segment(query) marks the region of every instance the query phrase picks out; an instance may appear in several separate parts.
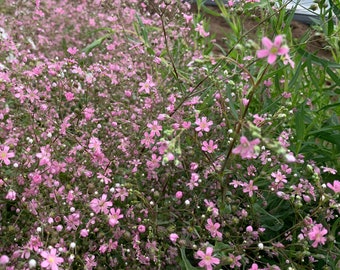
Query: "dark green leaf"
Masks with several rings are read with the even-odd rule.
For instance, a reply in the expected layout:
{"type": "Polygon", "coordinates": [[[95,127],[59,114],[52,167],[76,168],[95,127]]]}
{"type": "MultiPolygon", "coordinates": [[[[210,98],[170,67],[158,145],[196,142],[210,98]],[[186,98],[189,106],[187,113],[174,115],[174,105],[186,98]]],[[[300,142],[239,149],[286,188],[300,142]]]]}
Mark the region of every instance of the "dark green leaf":
{"type": "Polygon", "coordinates": [[[312,63],[326,67],[338,69],[340,69],[340,64],[323,59],[312,54],[308,52],[301,48],[298,48],[297,51],[300,54],[304,57],[311,60],[309,61],[313,62],[312,63]]]}
{"type": "Polygon", "coordinates": [[[110,34],[106,34],[106,35],[94,41],[89,45],[82,50],[84,52],[87,54],[91,52],[94,49],[100,46],[104,41],[106,39],[112,35],[110,34]]]}
{"type": "Polygon", "coordinates": [[[193,267],[189,261],[186,256],[185,249],[186,248],[182,248],[180,249],[182,261],[184,265],[185,269],[186,270],[197,270],[200,268],[193,267]]]}

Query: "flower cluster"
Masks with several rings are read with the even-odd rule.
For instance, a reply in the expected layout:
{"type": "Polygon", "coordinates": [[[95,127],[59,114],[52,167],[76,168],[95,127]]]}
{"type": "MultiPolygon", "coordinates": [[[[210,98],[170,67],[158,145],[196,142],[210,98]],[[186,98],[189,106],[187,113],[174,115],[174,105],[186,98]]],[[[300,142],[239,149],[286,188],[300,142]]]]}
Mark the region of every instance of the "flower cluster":
{"type": "MultiPolygon", "coordinates": [[[[265,37],[261,38],[264,49],[256,50],[256,46],[246,46],[235,53],[240,31],[227,41],[232,49],[227,57],[215,54],[213,46],[219,47],[201,13],[193,14],[189,2],[156,0],[104,1],[16,1],[4,0],[1,8],[0,55],[0,268],[7,269],[195,269],[272,269],[337,267],[339,255],[339,200],[340,186],[338,170],[338,125],[330,121],[337,118],[328,110],[333,108],[334,95],[314,90],[312,83],[298,81],[308,75],[294,73],[294,65],[282,35],[275,36],[274,42],[265,37]],[[262,58],[267,58],[268,65],[263,66],[262,58]]],[[[250,13],[256,9],[256,1],[229,1],[223,13],[238,18],[238,5],[250,13]]],[[[311,78],[314,84],[317,76],[335,78],[333,71],[320,65],[311,78]]],[[[328,91],[334,91],[333,82],[327,82],[328,91]]]]}

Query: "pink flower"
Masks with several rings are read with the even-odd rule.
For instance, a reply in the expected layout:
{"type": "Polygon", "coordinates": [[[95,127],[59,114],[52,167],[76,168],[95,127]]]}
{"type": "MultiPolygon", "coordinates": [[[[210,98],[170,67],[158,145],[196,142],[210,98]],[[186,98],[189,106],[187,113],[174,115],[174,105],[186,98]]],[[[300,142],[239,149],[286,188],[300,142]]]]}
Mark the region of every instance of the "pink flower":
{"type": "Polygon", "coordinates": [[[199,177],[199,174],[195,173],[192,173],[191,176],[190,182],[186,184],[189,188],[191,190],[195,189],[193,188],[196,187],[198,186],[199,177]]]}
{"type": "Polygon", "coordinates": [[[183,196],[183,192],[181,191],[177,191],[175,195],[175,196],[177,199],[181,199],[183,196]]]}
{"type": "Polygon", "coordinates": [[[269,64],[273,64],[275,62],[278,55],[287,55],[290,49],[286,46],[282,46],[283,36],[279,35],[275,37],[274,42],[272,42],[269,38],[265,37],[262,40],[262,45],[266,48],[257,51],[257,57],[259,58],[263,58],[268,57],[268,60],[267,60],[269,64]]]}
{"type": "Polygon", "coordinates": [[[196,33],[197,31],[201,37],[206,37],[210,35],[210,33],[205,31],[203,25],[199,23],[198,23],[195,29],[196,33]]]}
{"type": "Polygon", "coordinates": [[[92,148],[95,152],[100,151],[101,151],[101,142],[98,138],[94,137],[92,137],[91,136],[90,141],[88,146],[91,150],[92,148]]]}
{"type": "Polygon", "coordinates": [[[137,228],[140,233],[144,233],[146,229],[147,228],[143,225],[138,225],[138,227],[137,228]]]}
{"type": "Polygon", "coordinates": [[[92,108],[85,108],[83,114],[84,112],[85,119],[87,120],[91,120],[93,118],[95,110],[92,108]]]}
{"type": "Polygon", "coordinates": [[[1,151],[0,149],[0,162],[4,162],[5,165],[9,165],[10,163],[10,162],[9,158],[13,158],[15,156],[14,152],[9,152],[9,146],[4,146],[3,146],[1,151]]]}
{"type": "Polygon", "coordinates": [[[332,174],[336,174],[337,172],[337,170],[333,168],[325,167],[322,166],[321,168],[323,169],[323,172],[328,172],[332,174]]]}
{"type": "Polygon", "coordinates": [[[255,263],[254,262],[249,270],[259,270],[258,265],[255,263]]]}
{"type": "Polygon", "coordinates": [[[207,246],[205,254],[203,251],[199,250],[196,253],[197,257],[201,260],[198,265],[203,268],[204,266],[206,269],[207,270],[212,270],[214,265],[216,265],[220,263],[220,260],[217,258],[212,256],[213,250],[213,248],[212,247],[208,247],[207,246]]]}
{"type": "Polygon", "coordinates": [[[65,92],[65,94],[64,94],[67,101],[72,101],[74,98],[74,94],[71,92],[65,92]]]}
{"type": "Polygon", "coordinates": [[[245,136],[241,136],[240,141],[241,144],[232,150],[232,153],[235,154],[240,154],[243,159],[250,159],[254,157],[254,147],[258,145],[260,143],[260,139],[258,139],[258,138],[249,142],[247,138],[245,136]]]}
{"type": "Polygon", "coordinates": [[[205,227],[210,233],[212,237],[217,237],[218,239],[222,239],[222,233],[217,230],[220,228],[220,224],[218,223],[213,223],[213,221],[209,218],[207,221],[207,223],[205,227]]]}
{"type": "Polygon", "coordinates": [[[89,234],[88,230],[86,229],[82,229],[80,232],[81,237],[87,237],[89,234]]]}
{"type": "Polygon", "coordinates": [[[320,242],[321,245],[324,245],[326,241],[326,237],[323,236],[327,234],[327,229],[323,228],[322,224],[315,224],[312,229],[308,234],[309,239],[312,241],[314,241],[312,245],[312,247],[316,248],[320,242]]]}
{"type": "Polygon", "coordinates": [[[67,49],[67,52],[71,54],[71,55],[75,55],[78,51],[79,50],[75,47],[71,47],[67,49]]]}
{"type": "Polygon", "coordinates": [[[110,211],[109,218],[109,222],[110,226],[114,227],[114,226],[118,224],[119,222],[118,220],[122,218],[123,218],[123,214],[120,214],[121,210],[118,208],[116,211],[115,208],[111,208],[110,211]]]}
{"type": "Polygon", "coordinates": [[[199,126],[194,129],[197,131],[202,131],[209,132],[210,130],[209,126],[210,127],[213,123],[212,121],[207,121],[207,117],[202,117],[201,119],[197,119],[195,123],[195,124],[199,126]]]}
{"type": "Polygon", "coordinates": [[[36,158],[37,156],[40,160],[39,162],[39,166],[48,165],[50,165],[50,159],[51,155],[49,146],[42,146],[44,147],[40,147],[40,151],[42,152],[36,154],[36,158]]]}
{"type": "Polygon", "coordinates": [[[123,202],[129,195],[128,190],[124,187],[120,188],[122,187],[117,187],[116,190],[116,194],[115,192],[114,197],[115,199],[119,199],[123,202]]]}
{"type": "Polygon", "coordinates": [[[253,192],[259,189],[258,188],[258,187],[253,185],[253,180],[250,180],[249,183],[243,183],[243,191],[244,193],[248,193],[249,195],[249,197],[252,197],[253,196],[253,192]]]}
{"type": "Polygon", "coordinates": [[[209,140],[209,142],[205,141],[203,141],[202,146],[202,148],[201,149],[206,152],[211,153],[213,153],[216,148],[217,150],[218,146],[216,144],[215,145],[213,140],[209,140]]]}
{"type": "Polygon", "coordinates": [[[191,14],[187,15],[189,14],[183,14],[183,18],[185,19],[186,23],[187,24],[191,23],[193,19],[193,15],[191,14]]]}
{"type": "Polygon", "coordinates": [[[160,125],[158,125],[158,121],[154,120],[156,121],[151,122],[153,123],[149,123],[148,122],[147,127],[151,129],[150,136],[153,137],[155,136],[153,135],[159,136],[161,135],[160,132],[162,130],[162,126],[160,125]]]}
{"type": "Polygon", "coordinates": [[[242,264],[238,261],[242,258],[240,255],[236,256],[232,254],[229,254],[229,258],[230,258],[232,262],[231,263],[230,268],[235,268],[235,266],[238,267],[242,266],[240,265],[242,264]]]}
{"type": "Polygon", "coordinates": [[[176,233],[171,233],[169,237],[172,242],[175,243],[179,237],[176,233]]]}
{"type": "Polygon", "coordinates": [[[276,171],[278,172],[275,172],[271,173],[271,175],[274,179],[275,177],[275,182],[278,183],[287,183],[286,175],[282,174],[283,173],[279,170],[276,171]]]}
{"type": "Polygon", "coordinates": [[[144,133],[144,137],[141,141],[141,145],[145,145],[146,148],[149,148],[154,142],[154,138],[153,140],[154,135],[152,135],[147,132],[144,133]]]}
{"type": "Polygon", "coordinates": [[[42,262],[41,263],[41,267],[46,268],[48,268],[52,270],[59,270],[58,265],[64,262],[64,259],[56,255],[57,251],[55,248],[52,248],[49,252],[47,251],[43,251],[39,254],[46,259],[42,262]]]}
{"type": "Polygon", "coordinates": [[[5,198],[8,200],[10,200],[14,201],[16,198],[16,192],[11,189],[12,190],[9,190],[5,198]]]}
{"type": "Polygon", "coordinates": [[[102,199],[98,199],[96,198],[91,201],[90,204],[91,209],[97,214],[101,212],[105,213],[103,214],[108,214],[109,212],[108,208],[112,206],[112,202],[108,201],[106,201],[107,197],[106,193],[105,195],[104,193],[101,198],[102,199]]]}
{"type": "Polygon", "coordinates": [[[1,255],[0,260],[0,265],[4,265],[8,263],[9,263],[9,257],[6,255],[1,255]]]}
{"type": "Polygon", "coordinates": [[[145,82],[143,82],[139,83],[140,88],[139,88],[138,92],[141,93],[139,92],[144,92],[148,94],[149,94],[151,89],[157,85],[153,82],[152,77],[151,75],[147,74],[147,78],[145,82]]]}
{"type": "Polygon", "coordinates": [[[331,183],[327,183],[327,186],[331,189],[336,193],[340,193],[340,182],[339,180],[335,180],[333,183],[333,186],[331,183]]]}

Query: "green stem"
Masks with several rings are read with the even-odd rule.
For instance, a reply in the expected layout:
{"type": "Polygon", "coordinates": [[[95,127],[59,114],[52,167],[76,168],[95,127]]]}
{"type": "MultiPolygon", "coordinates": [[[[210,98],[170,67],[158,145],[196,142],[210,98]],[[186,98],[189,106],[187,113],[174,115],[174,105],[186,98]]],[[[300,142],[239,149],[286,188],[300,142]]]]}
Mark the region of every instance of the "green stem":
{"type": "MultiPolygon", "coordinates": [[[[224,176],[223,172],[224,172],[230,160],[230,157],[236,141],[240,135],[241,130],[250,105],[253,99],[255,92],[258,88],[269,66],[267,63],[267,66],[259,73],[258,78],[255,83],[253,83],[250,91],[248,97],[249,102],[246,105],[240,117],[238,122],[236,123],[235,132],[231,142],[225,159],[219,173],[220,173],[221,178],[220,179],[220,185],[222,189],[222,203],[224,202],[225,194],[226,196],[227,186],[229,185],[223,185],[224,181],[223,182],[224,176]]],[[[253,82],[253,80],[250,81],[253,82]]]]}

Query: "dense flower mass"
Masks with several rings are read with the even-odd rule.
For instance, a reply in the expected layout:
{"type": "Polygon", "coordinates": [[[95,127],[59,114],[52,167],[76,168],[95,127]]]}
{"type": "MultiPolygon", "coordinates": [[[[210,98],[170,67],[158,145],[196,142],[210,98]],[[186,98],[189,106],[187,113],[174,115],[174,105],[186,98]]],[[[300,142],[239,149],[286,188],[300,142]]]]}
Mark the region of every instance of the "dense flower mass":
{"type": "MultiPolygon", "coordinates": [[[[291,39],[290,28],[281,21],[289,17],[284,9],[273,6],[267,1],[231,1],[209,11],[207,7],[193,7],[189,1],[162,0],[26,1],[2,0],[0,9],[0,269],[267,269],[339,269],[339,227],[339,149],[338,86],[339,56],[337,35],[338,27],[329,19],[323,32],[337,61],[321,60],[304,52],[305,40],[291,39]],[[242,29],[254,14],[262,14],[255,34],[242,29]],[[216,28],[206,18],[219,14],[217,22],[227,20],[229,28],[216,28]],[[274,37],[274,42],[263,36],[274,37]],[[223,29],[223,38],[217,30],[223,29]]],[[[331,14],[329,8],[321,6],[322,14],[331,14]]]]}

